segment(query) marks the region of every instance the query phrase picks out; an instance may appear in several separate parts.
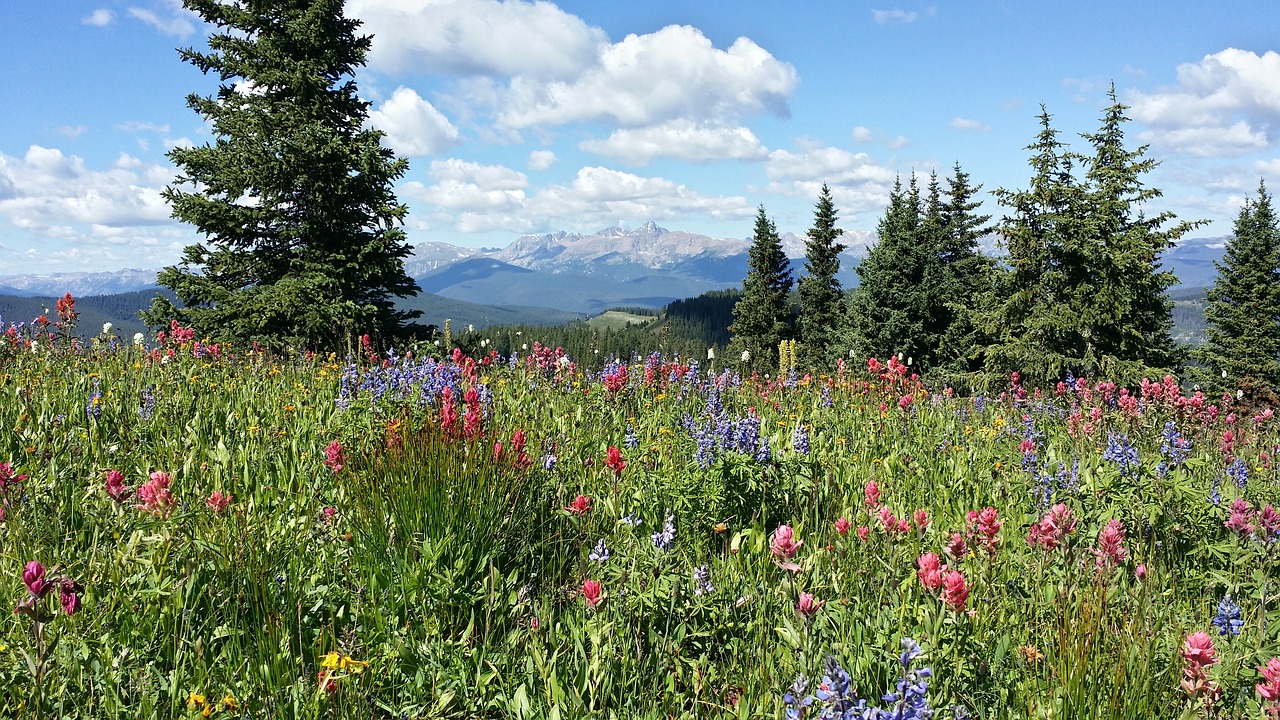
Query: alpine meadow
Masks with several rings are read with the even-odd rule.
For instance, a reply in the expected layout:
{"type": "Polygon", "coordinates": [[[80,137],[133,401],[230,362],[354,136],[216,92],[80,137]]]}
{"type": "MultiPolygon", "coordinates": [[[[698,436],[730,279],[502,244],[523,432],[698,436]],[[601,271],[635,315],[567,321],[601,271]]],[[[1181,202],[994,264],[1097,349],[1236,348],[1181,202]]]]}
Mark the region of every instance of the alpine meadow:
{"type": "MultiPolygon", "coordinates": [[[[184,101],[201,140],[164,143],[171,170],[154,198],[184,231],[163,236],[175,252],[142,293],[0,297],[0,492],[0,595],[13,609],[0,629],[0,718],[199,718],[947,720],[1145,718],[1280,720],[1280,225],[1262,160],[1239,191],[1206,288],[1190,285],[1169,258],[1212,221],[1172,209],[1218,205],[1170,202],[1160,169],[1170,142],[1148,96],[1091,80],[1092,123],[1077,128],[1078,112],[1039,104],[1029,137],[998,137],[1024,156],[1019,182],[985,185],[968,161],[856,169],[859,187],[836,167],[839,152],[814,152],[802,182],[780,170],[819,140],[767,151],[740,118],[766,111],[786,120],[796,72],[744,36],[708,38],[683,23],[621,41],[544,1],[410,2],[389,10],[369,0],[182,0],[178,19],[209,34],[173,57],[196,88],[184,101]],[[544,232],[555,201],[588,217],[625,217],[649,195],[735,224],[741,241],[665,229],[544,232]],[[535,174],[590,152],[661,167],[680,151],[693,160],[688,185],[590,166],[539,188],[535,174]],[[454,160],[429,160],[430,183],[411,173],[411,161],[475,139],[514,148],[535,136],[526,171],[454,160]],[[750,198],[703,195],[693,186],[718,149],[735,163],[772,163],[750,198]],[[748,91],[673,51],[653,74],[647,41],[695,34],[694,49],[762,80],[748,91]],[[449,225],[528,232],[506,249],[410,242],[449,225]],[[366,82],[399,61],[405,77],[451,68],[459,96],[366,82]],[[607,140],[579,133],[566,151],[542,121],[559,113],[582,125],[617,120],[607,140]],[[697,87],[680,111],[726,112],[694,127],[668,105],[681,82],[697,87]],[[379,48],[409,47],[419,10],[446,28],[399,57],[379,48]],[[496,297],[524,281],[538,308],[496,297]],[[436,143],[430,152],[403,139],[414,123],[436,143]],[[638,76],[653,93],[642,103],[622,96],[638,76]],[[604,59],[577,77],[569,66],[596,52],[604,59]],[[485,52],[468,56],[464,41],[479,31],[485,52]],[[853,229],[872,203],[874,233],[853,229]],[[406,92],[423,102],[392,118],[406,92]]],[[[947,10],[872,10],[875,25],[902,32],[947,10]]],[[[0,152],[0,216],[19,195],[19,163],[0,152]]],[[[139,4],[128,17],[176,36],[184,30],[139,4]]],[[[906,148],[879,127],[857,127],[859,142],[906,148]]],[[[125,20],[106,7],[79,22],[97,29],[125,20]]],[[[1242,147],[1274,138],[1263,126],[1231,135],[1242,147]]],[[[1177,70],[1185,89],[1214,77],[1188,65],[1177,70]]],[[[957,116],[956,131],[989,130],[957,116]]]]}

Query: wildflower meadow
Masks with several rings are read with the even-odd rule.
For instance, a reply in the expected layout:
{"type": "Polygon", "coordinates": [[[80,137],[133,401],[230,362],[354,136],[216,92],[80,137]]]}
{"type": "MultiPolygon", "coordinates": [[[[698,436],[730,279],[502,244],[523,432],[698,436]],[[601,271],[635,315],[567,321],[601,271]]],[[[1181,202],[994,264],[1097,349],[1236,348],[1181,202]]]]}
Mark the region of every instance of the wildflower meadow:
{"type": "Polygon", "coordinates": [[[958,394],[920,379],[899,358],[842,362],[831,376],[743,376],[731,362],[652,355],[589,367],[540,344],[511,357],[362,346],[350,356],[291,354],[205,343],[177,324],[155,337],[73,339],[51,324],[0,327],[0,597],[12,608],[0,632],[0,717],[162,718],[1280,718],[1280,506],[1275,458],[1280,437],[1272,410],[1156,378],[1126,389],[1101,378],[1066,378],[1052,387],[1026,387],[1015,373],[982,394],[958,394]]]}

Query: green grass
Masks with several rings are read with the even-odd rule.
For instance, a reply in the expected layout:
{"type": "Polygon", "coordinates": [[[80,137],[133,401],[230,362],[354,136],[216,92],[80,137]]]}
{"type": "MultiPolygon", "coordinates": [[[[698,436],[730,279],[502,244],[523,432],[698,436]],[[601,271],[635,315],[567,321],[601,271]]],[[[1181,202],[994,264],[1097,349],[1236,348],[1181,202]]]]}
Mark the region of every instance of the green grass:
{"type": "Polygon", "coordinates": [[[708,377],[680,364],[634,365],[629,386],[612,393],[597,378],[523,359],[519,367],[418,359],[384,368],[343,365],[331,356],[196,355],[193,346],[26,348],[20,343],[0,346],[0,459],[27,479],[1,491],[0,592],[14,606],[30,597],[21,572],[32,559],[80,584],[83,606],[73,616],[61,612],[57,591],[42,600],[46,622],[39,636],[28,614],[11,614],[0,632],[0,717],[217,717],[556,718],[784,717],[784,695],[800,672],[819,682],[829,655],[850,673],[854,690],[874,701],[894,687],[902,637],[918,640],[929,667],[928,698],[940,718],[1192,717],[1205,705],[1179,688],[1187,666],[1179,652],[1187,634],[1209,630],[1221,659],[1207,673],[1220,692],[1216,716],[1263,718],[1257,668],[1280,651],[1276,545],[1234,533],[1224,525],[1232,501],[1246,499],[1254,511],[1277,500],[1276,429],[1243,408],[1182,406],[1148,393],[1137,406],[1103,390],[958,399],[897,377],[858,375],[769,384],[708,377]],[[156,470],[171,474],[174,505],[167,517],[112,500],[103,484],[112,469],[137,488],[156,470]],[[1045,513],[1036,492],[1046,474],[1079,524],[1051,553],[1028,544],[1028,528],[1045,513]],[[950,607],[916,577],[917,559],[930,551],[963,575],[970,591],[962,609],[950,607]],[[944,552],[954,533],[975,531],[966,514],[988,507],[999,512],[998,544],[953,558],[944,552]],[[1098,535],[1112,518],[1124,526],[1126,557],[1099,570],[1098,535]],[[1242,609],[1243,630],[1223,637],[1209,622],[1228,592],[1242,609]],[[770,552],[771,535],[784,523],[804,542],[788,567],[770,552]],[[1241,489],[1227,473],[1221,438],[1229,428],[1249,477],[1241,489]],[[1162,434],[1170,420],[1190,443],[1190,456],[1170,469],[1162,434]],[[1128,437],[1140,459],[1125,469],[1105,456],[1113,432],[1128,437]],[[587,578],[601,584],[604,600],[588,610],[581,589],[587,578]],[[803,592],[825,603],[810,619],[795,610],[803,592]],[[344,452],[340,471],[326,464],[325,448],[336,439],[344,452]],[[216,490],[234,498],[221,514],[204,502],[216,490]],[[669,517],[676,533],[668,550],[654,542],[669,517]],[[442,418],[444,387],[453,395],[457,420],[442,418]],[[622,448],[622,471],[605,466],[610,446],[622,448]],[[565,509],[581,493],[592,501],[585,515],[565,509]],[[865,489],[877,482],[882,506],[869,506],[865,489]],[[703,592],[694,571],[705,567],[713,591],[703,592]],[[523,458],[512,444],[516,430],[527,435],[523,458]],[[475,388],[474,415],[468,423],[466,390],[475,388]],[[608,562],[589,557],[604,540],[608,562]]]}

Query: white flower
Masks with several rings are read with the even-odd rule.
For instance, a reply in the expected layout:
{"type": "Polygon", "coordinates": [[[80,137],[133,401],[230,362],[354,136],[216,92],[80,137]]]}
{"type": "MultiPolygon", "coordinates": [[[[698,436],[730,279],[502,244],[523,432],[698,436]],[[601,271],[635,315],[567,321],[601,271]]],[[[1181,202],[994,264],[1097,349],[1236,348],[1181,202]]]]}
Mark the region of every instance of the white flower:
{"type": "Polygon", "coordinates": [[[714,360],[715,356],[714,349],[712,348],[708,348],[707,353],[707,360],[714,360]]]}
{"type": "Polygon", "coordinates": [[[522,343],[521,348],[522,351],[526,351],[528,348],[528,347],[527,343],[522,343]]]}
{"type": "Polygon", "coordinates": [[[743,350],[741,356],[741,362],[749,362],[751,355],[749,350],[743,350]]]}
{"type": "Polygon", "coordinates": [[[141,347],[145,342],[145,338],[143,332],[136,332],[133,337],[133,345],[141,347]]]}
{"type": "Polygon", "coordinates": [[[36,353],[39,348],[39,342],[32,339],[30,347],[32,353],[36,353]]]}
{"type": "Polygon", "coordinates": [[[102,335],[109,335],[111,331],[113,326],[111,322],[105,322],[102,327],[102,335]]]}

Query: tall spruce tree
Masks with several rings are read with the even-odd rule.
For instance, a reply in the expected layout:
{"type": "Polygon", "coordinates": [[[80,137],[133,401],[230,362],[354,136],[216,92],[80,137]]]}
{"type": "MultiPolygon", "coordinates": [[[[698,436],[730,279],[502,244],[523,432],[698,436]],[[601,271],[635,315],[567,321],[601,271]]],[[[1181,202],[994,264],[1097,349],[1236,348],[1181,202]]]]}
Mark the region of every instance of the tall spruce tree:
{"type": "Polygon", "coordinates": [[[895,181],[886,210],[877,227],[878,242],[856,269],[860,282],[851,299],[853,328],[852,341],[854,352],[863,358],[872,356],[884,358],[897,353],[913,358],[927,352],[934,344],[927,334],[929,295],[926,279],[934,249],[921,241],[919,230],[922,222],[922,209],[919,189],[913,176],[905,192],[899,179],[895,181]]]}
{"type": "Polygon", "coordinates": [[[1146,155],[1147,145],[1131,150],[1125,147],[1124,124],[1128,122],[1127,107],[1117,100],[1113,84],[1098,132],[1082,134],[1095,151],[1088,163],[1086,177],[1088,192],[1085,208],[1092,243],[1089,260],[1096,290],[1089,299],[1092,341],[1103,364],[1103,372],[1114,379],[1132,383],[1144,376],[1169,371],[1181,362],[1172,335],[1172,301],[1167,298],[1167,290],[1178,282],[1175,274],[1161,267],[1160,257],[1177,239],[1201,223],[1183,221],[1164,227],[1177,216],[1168,211],[1148,217],[1142,211],[1143,205],[1163,194],[1145,183],[1143,178],[1159,164],[1146,155]]]}
{"type": "Polygon", "coordinates": [[[988,223],[992,217],[975,213],[982,204],[974,199],[981,187],[970,184],[970,178],[957,161],[947,182],[942,214],[943,233],[937,256],[944,271],[938,289],[940,300],[937,311],[941,328],[935,363],[950,374],[969,374],[981,369],[976,355],[990,340],[980,332],[975,321],[976,301],[992,293],[996,262],[979,251],[979,240],[992,231],[988,223]]]}
{"type": "Polygon", "coordinates": [[[1085,190],[1071,173],[1078,158],[1059,140],[1050,115],[1042,106],[1040,117],[1041,130],[1030,147],[1032,176],[1029,188],[1017,191],[998,189],[994,194],[1000,203],[1010,209],[998,229],[1006,249],[1007,272],[1000,277],[997,289],[984,302],[977,326],[991,339],[983,352],[985,369],[999,377],[1017,371],[1032,382],[1042,383],[1059,379],[1067,372],[1079,374],[1096,370],[1097,362],[1089,328],[1095,320],[1085,317],[1087,299],[1096,290],[1088,271],[1090,254],[1085,226],[1085,190]]]}
{"type": "Polygon", "coordinates": [[[847,247],[837,241],[844,231],[836,226],[837,214],[829,188],[823,184],[815,209],[814,222],[806,237],[806,276],[799,280],[800,313],[799,318],[800,361],[804,367],[819,369],[828,368],[843,354],[843,345],[838,341],[844,337],[844,324],[847,318],[847,310],[842,287],[836,276],[840,269],[839,254],[847,247]]]}
{"type": "Polygon", "coordinates": [[[753,241],[749,250],[748,273],[743,283],[743,294],[733,308],[733,321],[729,329],[733,336],[730,353],[749,353],[747,367],[764,372],[778,368],[778,345],[791,335],[791,316],[789,297],[794,283],[789,260],[785,254],[775,224],[768,218],[762,205],[759,209],[754,229],[753,241]]]}
{"type": "Polygon", "coordinates": [[[1234,237],[1228,242],[1222,262],[1216,263],[1218,275],[1206,298],[1207,342],[1195,351],[1195,358],[1206,370],[1201,380],[1218,389],[1241,387],[1248,391],[1280,389],[1280,225],[1264,183],[1259,183],[1257,198],[1246,200],[1234,223],[1234,237]]]}
{"type": "Polygon", "coordinates": [[[158,283],[175,291],[182,308],[158,297],[145,319],[154,326],[175,319],[191,325],[200,334],[220,339],[319,348],[349,347],[358,333],[394,337],[417,312],[395,311],[392,298],[414,295],[420,288],[404,272],[403,260],[411,252],[400,226],[408,210],[394,196],[392,184],[406,172],[407,164],[381,145],[382,133],[365,127],[369,104],[358,96],[353,72],[364,63],[372,38],[355,34],[360,23],[343,16],[343,0],[184,0],[184,5],[220,30],[208,40],[209,52],[181,49],[180,58],[222,81],[215,96],[189,95],[188,105],[210,123],[216,141],[197,147],[176,148],[168,154],[179,174],[164,194],[176,218],[195,226],[206,240],[187,247],[179,265],[163,269],[158,283]]]}

